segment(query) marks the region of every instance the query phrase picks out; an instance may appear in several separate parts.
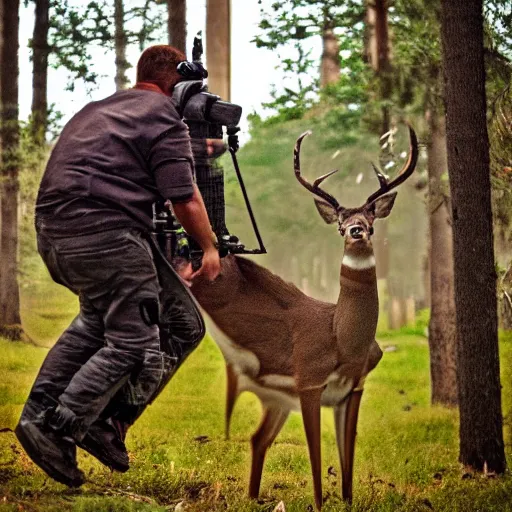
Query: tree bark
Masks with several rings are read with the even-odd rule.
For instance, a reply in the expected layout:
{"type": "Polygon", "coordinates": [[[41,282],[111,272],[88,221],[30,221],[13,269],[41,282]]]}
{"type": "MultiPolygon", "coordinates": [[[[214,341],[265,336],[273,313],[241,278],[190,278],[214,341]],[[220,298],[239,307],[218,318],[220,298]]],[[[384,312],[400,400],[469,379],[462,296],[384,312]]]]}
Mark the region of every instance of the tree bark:
{"type": "Polygon", "coordinates": [[[48,112],[47,97],[47,83],[48,57],[50,50],[48,43],[49,17],[49,0],[35,0],[35,18],[32,43],[33,55],[33,91],[31,113],[31,131],[33,141],[39,146],[43,146],[45,142],[47,127],[48,112]]]}
{"type": "Polygon", "coordinates": [[[390,128],[390,110],[387,104],[391,97],[392,93],[392,84],[389,34],[388,13],[388,0],[374,0],[368,4],[367,17],[367,25],[369,34],[367,42],[366,54],[369,62],[379,79],[379,99],[384,103],[382,107],[382,121],[381,134],[388,132],[390,128]]]}
{"type": "MultiPolygon", "coordinates": [[[[0,0],[0,66],[3,53],[4,39],[4,33],[3,29],[4,21],[4,4],[6,0],[0,0]]],[[[2,204],[2,196],[3,194],[1,180],[0,183],[0,233],[2,233],[2,210],[1,212],[2,204]]],[[[1,69],[0,67],[0,93],[1,95],[2,85],[3,83],[1,69]]],[[[2,281],[3,269],[0,261],[0,284],[2,281]]],[[[2,141],[0,135],[0,156],[2,152],[2,141]]],[[[0,256],[1,254],[1,234],[0,236],[0,256]]],[[[0,172],[0,176],[2,176],[4,172],[0,172]]],[[[1,108],[1,102],[0,104],[0,110],[1,108]]],[[[0,289],[0,295],[1,293],[1,287],[0,289]]]]}
{"type": "Polygon", "coordinates": [[[126,88],[128,83],[128,79],[126,75],[126,70],[130,67],[126,57],[127,37],[124,25],[124,7],[123,0],[115,0],[114,5],[114,11],[115,33],[114,39],[115,43],[115,64],[116,70],[115,81],[116,91],[118,91],[126,88]]]}
{"type": "Polygon", "coordinates": [[[2,141],[1,204],[1,210],[2,228],[0,242],[0,263],[1,267],[0,294],[0,334],[15,339],[19,338],[21,333],[20,326],[21,322],[20,313],[19,292],[17,278],[17,248],[18,204],[19,136],[18,113],[18,78],[19,74],[18,59],[19,40],[18,36],[19,24],[19,0],[4,0],[3,9],[3,45],[1,55],[1,71],[2,81],[1,88],[2,122],[1,137],[2,141]]]}
{"type": "Polygon", "coordinates": [[[168,36],[169,44],[177,48],[186,53],[186,39],[187,35],[186,10],[186,0],[167,0],[168,10],[168,36]]]}
{"type": "Polygon", "coordinates": [[[231,93],[231,45],[230,30],[231,26],[230,15],[230,0],[207,0],[206,43],[206,61],[208,68],[209,75],[208,80],[208,87],[211,92],[218,95],[225,101],[230,101],[231,93]]]}
{"type": "Polygon", "coordinates": [[[457,375],[456,354],[457,350],[454,290],[453,248],[448,183],[442,181],[448,169],[446,149],[446,134],[444,117],[432,111],[427,114],[430,131],[430,141],[427,148],[429,183],[429,199],[428,203],[430,227],[430,258],[431,266],[430,279],[431,315],[429,327],[430,365],[431,383],[431,403],[452,406],[457,404],[457,375]]]}
{"type": "Polygon", "coordinates": [[[321,59],[320,80],[321,89],[330,84],[336,83],[340,77],[339,44],[338,39],[334,32],[334,23],[326,15],[322,32],[323,50],[321,59]]]}
{"type": "Polygon", "coordinates": [[[484,65],[482,0],[442,0],[442,42],[445,79],[446,125],[448,149],[448,160],[452,205],[455,275],[455,297],[457,324],[458,358],[458,381],[460,412],[460,462],[477,470],[486,470],[503,473],[506,468],[503,439],[497,327],[496,274],[494,265],[493,232],[489,159],[489,143],[486,120],[485,70],[484,65]]]}

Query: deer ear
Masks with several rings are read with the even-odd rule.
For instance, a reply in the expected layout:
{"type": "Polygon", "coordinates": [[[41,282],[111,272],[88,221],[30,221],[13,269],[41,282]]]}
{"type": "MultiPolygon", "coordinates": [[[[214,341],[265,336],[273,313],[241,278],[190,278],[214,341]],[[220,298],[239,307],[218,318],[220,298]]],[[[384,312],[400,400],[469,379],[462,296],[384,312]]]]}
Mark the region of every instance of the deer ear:
{"type": "Polygon", "coordinates": [[[315,204],[320,214],[326,223],[330,224],[336,222],[338,219],[338,214],[337,210],[333,206],[326,202],[315,198],[315,204]]]}
{"type": "Polygon", "coordinates": [[[394,193],[387,194],[375,200],[372,204],[372,208],[374,211],[375,218],[383,218],[387,217],[390,213],[393,207],[397,194],[397,192],[392,192],[394,193]]]}

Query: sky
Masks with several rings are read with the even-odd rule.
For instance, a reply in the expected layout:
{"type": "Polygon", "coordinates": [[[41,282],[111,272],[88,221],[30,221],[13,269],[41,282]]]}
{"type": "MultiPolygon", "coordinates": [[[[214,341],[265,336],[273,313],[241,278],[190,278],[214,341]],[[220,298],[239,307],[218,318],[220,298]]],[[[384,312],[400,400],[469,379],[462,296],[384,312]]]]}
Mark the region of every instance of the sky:
{"type": "MultiPolygon", "coordinates": [[[[268,115],[269,111],[264,111],[260,104],[271,100],[270,92],[273,84],[277,85],[278,89],[283,86],[283,77],[281,72],[276,70],[279,60],[278,53],[256,47],[251,41],[259,31],[257,26],[260,18],[260,3],[265,7],[269,7],[273,0],[232,0],[232,74],[232,96],[231,101],[242,106],[243,114],[241,140],[247,140],[247,128],[246,115],[255,111],[263,115],[268,115]]],[[[64,122],[90,101],[100,99],[115,92],[114,79],[114,53],[98,47],[92,50],[94,69],[103,76],[99,79],[97,88],[88,94],[84,85],[77,82],[73,93],[64,90],[68,74],[63,70],[49,70],[48,85],[48,104],[55,103],[56,109],[64,113],[64,122]]],[[[25,119],[29,116],[32,95],[31,84],[32,65],[30,61],[30,53],[27,45],[33,30],[33,3],[28,7],[21,7],[20,24],[20,118],[25,119]]],[[[206,15],[206,0],[187,0],[187,46],[190,53],[194,36],[201,29],[204,35],[206,15]]],[[[136,47],[131,47],[128,54],[128,59],[134,66],[141,51],[136,47]]],[[[167,37],[165,32],[166,18],[162,19],[162,40],[147,44],[167,43],[167,37]]],[[[126,8],[139,4],[140,0],[125,0],[126,8]]],[[[86,5],[89,0],[72,0],[73,5],[86,5]]],[[[130,80],[134,81],[135,71],[132,67],[127,73],[130,80]]]]}

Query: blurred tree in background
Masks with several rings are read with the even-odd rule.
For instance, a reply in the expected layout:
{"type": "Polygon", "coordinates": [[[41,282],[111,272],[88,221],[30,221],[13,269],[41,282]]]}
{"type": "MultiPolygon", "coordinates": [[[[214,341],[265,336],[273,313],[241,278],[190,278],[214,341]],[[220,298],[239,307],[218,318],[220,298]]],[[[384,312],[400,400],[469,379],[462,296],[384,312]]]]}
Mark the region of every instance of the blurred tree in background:
{"type": "Polygon", "coordinates": [[[50,8],[50,0],[35,0],[35,18],[32,42],[32,54],[33,66],[32,87],[33,91],[32,96],[32,105],[31,109],[32,115],[31,131],[34,142],[37,146],[44,146],[48,124],[47,83],[48,55],[49,57],[50,49],[48,42],[48,34],[50,26],[49,14],[50,8]]]}
{"type": "MultiPolygon", "coordinates": [[[[83,81],[90,88],[94,87],[98,78],[91,55],[91,47],[98,46],[114,52],[115,80],[116,90],[124,88],[129,84],[125,73],[131,66],[126,57],[127,45],[137,44],[141,49],[149,42],[153,41],[163,32],[161,20],[165,7],[155,0],[146,0],[138,5],[131,4],[130,8],[126,8],[123,0],[113,0],[91,1],[79,8],[67,0],[35,0],[35,11],[34,35],[31,42],[33,65],[33,100],[31,122],[35,141],[40,145],[45,142],[49,115],[51,124],[59,120],[59,114],[54,105],[47,107],[46,89],[48,66],[67,69],[69,73],[67,89],[74,90],[76,81],[83,81]]],[[[51,131],[55,131],[55,126],[50,126],[51,131]]]]}
{"type": "Polygon", "coordinates": [[[1,75],[0,88],[1,114],[0,118],[1,126],[0,134],[1,139],[0,208],[1,233],[0,240],[0,334],[9,339],[21,339],[23,332],[21,325],[19,289],[17,275],[18,231],[18,201],[20,162],[18,112],[18,89],[19,69],[17,57],[19,44],[19,20],[18,16],[19,0],[4,0],[1,7],[2,21],[2,43],[0,55],[0,71],[1,75]]]}
{"type": "Polygon", "coordinates": [[[186,0],[167,0],[168,24],[168,43],[186,53],[186,41],[187,37],[186,16],[186,0]]]}
{"type": "Polygon", "coordinates": [[[230,101],[231,97],[231,0],[207,0],[206,5],[206,61],[208,69],[208,87],[210,92],[218,95],[226,101],[230,101]]]}
{"type": "Polygon", "coordinates": [[[352,0],[330,0],[322,1],[300,0],[288,0],[279,2],[274,2],[269,10],[262,9],[259,27],[262,31],[254,40],[258,47],[279,50],[293,42],[294,56],[283,58],[281,67],[285,75],[290,75],[297,80],[296,88],[286,87],[283,93],[273,92],[273,102],[267,104],[268,108],[276,108],[283,115],[290,119],[300,117],[310,108],[319,89],[338,83],[341,68],[340,53],[342,46],[340,42],[340,33],[346,39],[361,39],[365,9],[362,1],[352,0]],[[312,52],[304,43],[315,36],[322,38],[322,52],[320,63],[314,61],[311,56],[312,52]]]}

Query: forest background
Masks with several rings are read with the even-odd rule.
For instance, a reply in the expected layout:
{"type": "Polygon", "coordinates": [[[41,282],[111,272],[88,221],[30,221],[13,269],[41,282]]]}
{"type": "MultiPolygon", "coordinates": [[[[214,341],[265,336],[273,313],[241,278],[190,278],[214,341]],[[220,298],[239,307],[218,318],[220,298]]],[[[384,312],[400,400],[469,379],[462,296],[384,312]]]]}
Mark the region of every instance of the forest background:
{"type": "MultiPolygon", "coordinates": [[[[381,301],[380,336],[416,335],[428,341],[431,403],[451,407],[459,404],[458,373],[473,371],[457,360],[457,340],[464,344],[457,327],[452,205],[447,157],[446,101],[441,35],[444,12],[438,0],[387,1],[329,0],[291,0],[279,2],[257,2],[259,14],[258,29],[244,36],[257,48],[277,56],[278,66],[264,82],[278,85],[269,89],[264,111],[247,116],[250,137],[239,152],[241,168],[269,254],[257,260],[314,297],[336,301],[342,246],[332,227],[323,225],[309,196],[298,186],[292,173],[291,156],[296,137],[307,128],[314,132],[303,148],[303,173],[313,177],[335,168],[341,169],[325,186],[347,206],[357,206],[378,185],[370,163],[375,162],[390,176],[402,165],[408,149],[403,121],[409,121],[419,134],[421,150],[417,172],[400,191],[392,217],[376,225],[375,243],[381,301]]],[[[187,32],[186,1],[167,0],[84,2],[28,1],[21,12],[17,1],[2,1],[2,149],[0,330],[6,340],[22,339],[48,348],[55,341],[56,327],[65,324],[77,303],[69,293],[52,285],[34,246],[33,211],[36,191],[47,156],[66,115],[57,104],[48,104],[48,69],[65,70],[69,81],[61,84],[62,90],[94,89],[100,79],[93,66],[99,46],[116,69],[111,91],[130,86],[127,71],[142,48],[156,42],[168,42],[189,50],[193,34],[187,32]],[[19,43],[18,14],[35,8],[33,34],[29,44],[33,74],[31,115],[28,121],[19,120],[18,70],[15,63],[19,43]],[[41,306],[52,301],[51,312],[41,306]]],[[[500,325],[504,331],[512,329],[512,192],[512,89],[512,9],[508,1],[483,1],[483,52],[486,74],[486,118],[490,144],[489,195],[493,222],[495,283],[500,325]]],[[[236,42],[230,29],[229,1],[207,1],[206,12],[197,15],[206,20],[206,66],[219,72],[210,78],[210,90],[236,102],[230,88],[233,80],[255,84],[266,69],[241,70],[229,64],[236,42]]],[[[228,228],[250,247],[256,244],[230,160],[224,157],[228,228]]],[[[493,335],[485,336],[484,353],[493,353],[493,335]]],[[[491,216],[484,204],[474,213],[475,219],[491,216]]],[[[476,246],[478,234],[463,239],[466,249],[476,246]]],[[[467,169],[465,179],[479,189],[477,178],[467,169]]],[[[483,460],[473,465],[482,471],[483,460]]],[[[195,18],[197,9],[187,13],[195,18]]]]}

